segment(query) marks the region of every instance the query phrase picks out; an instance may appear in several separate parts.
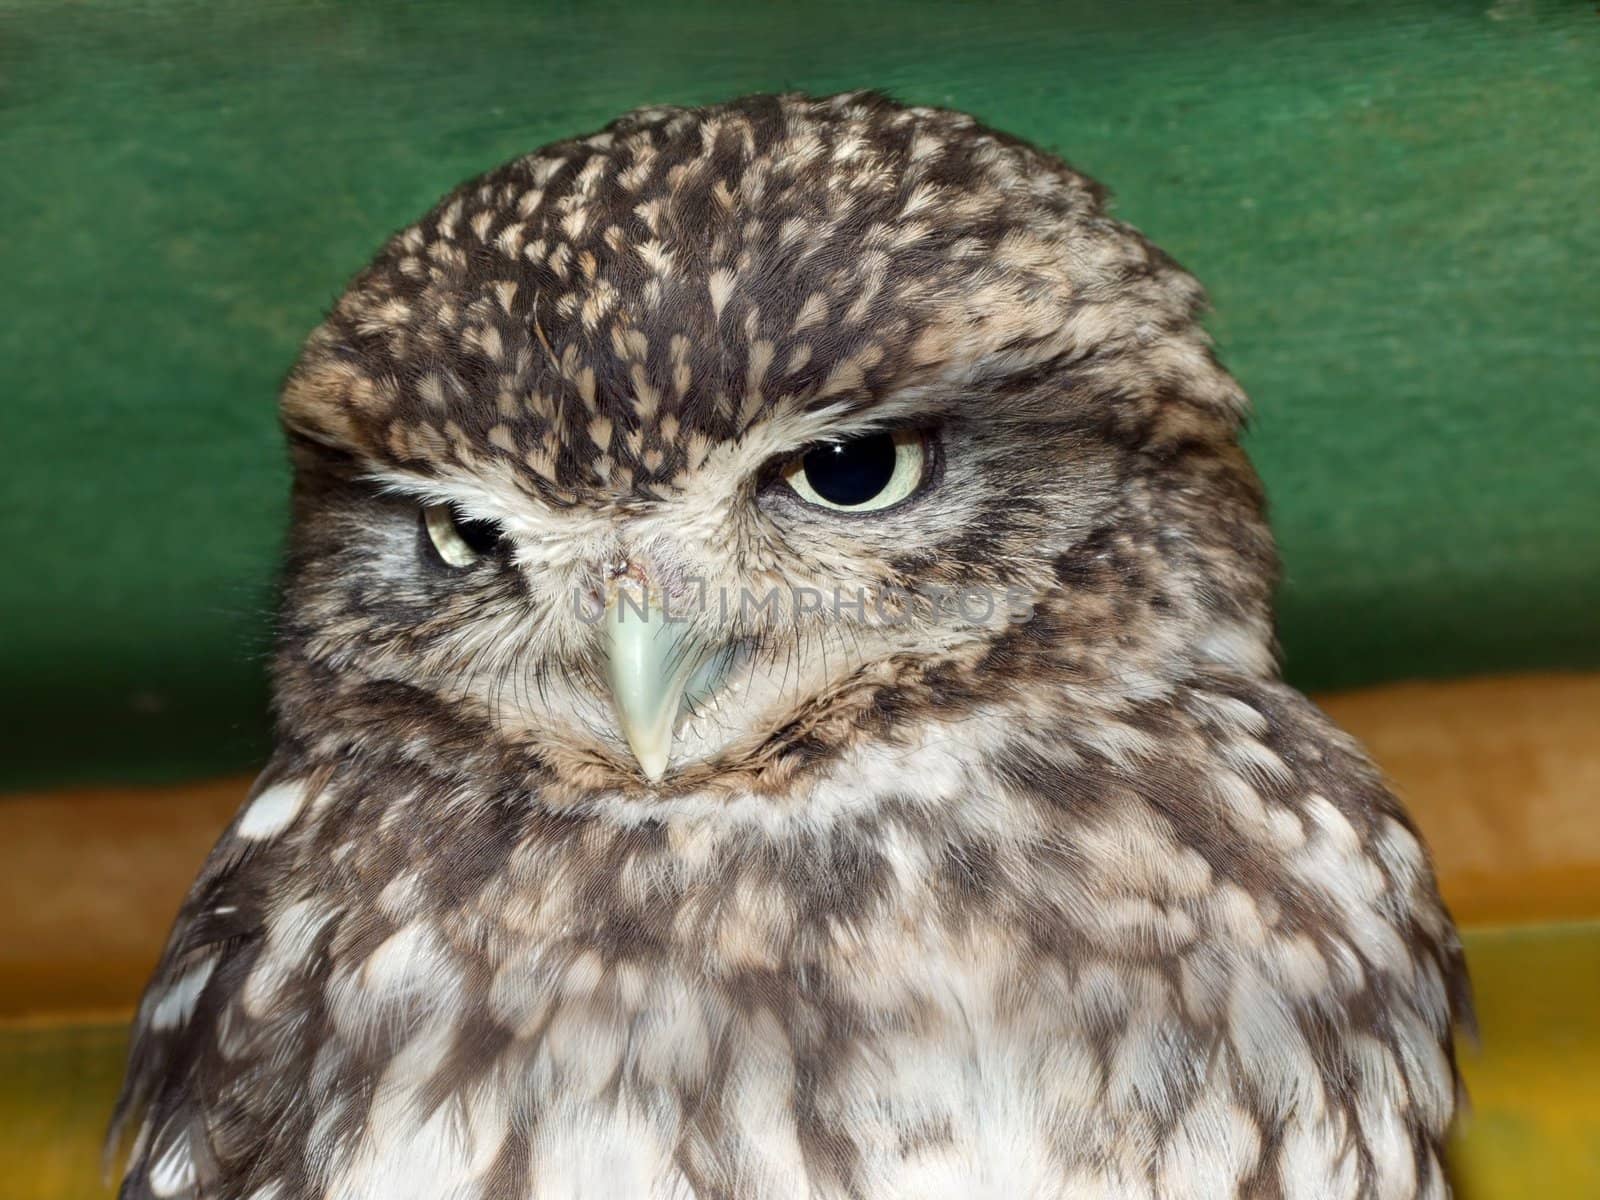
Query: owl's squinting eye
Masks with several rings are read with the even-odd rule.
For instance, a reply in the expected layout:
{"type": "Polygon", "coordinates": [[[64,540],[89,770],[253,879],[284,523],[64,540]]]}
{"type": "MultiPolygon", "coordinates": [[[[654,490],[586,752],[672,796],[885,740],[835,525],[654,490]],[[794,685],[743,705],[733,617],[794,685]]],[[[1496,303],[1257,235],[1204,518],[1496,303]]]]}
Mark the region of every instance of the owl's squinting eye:
{"type": "Polygon", "coordinates": [[[468,519],[451,504],[435,504],[422,507],[422,522],[431,546],[445,564],[458,569],[471,566],[499,544],[505,532],[493,521],[468,519]]]}
{"type": "Polygon", "coordinates": [[[847,440],[820,443],[808,449],[782,467],[782,479],[793,492],[812,505],[840,512],[875,512],[885,510],[913,496],[929,478],[929,435],[918,431],[876,432],[847,440]]]}

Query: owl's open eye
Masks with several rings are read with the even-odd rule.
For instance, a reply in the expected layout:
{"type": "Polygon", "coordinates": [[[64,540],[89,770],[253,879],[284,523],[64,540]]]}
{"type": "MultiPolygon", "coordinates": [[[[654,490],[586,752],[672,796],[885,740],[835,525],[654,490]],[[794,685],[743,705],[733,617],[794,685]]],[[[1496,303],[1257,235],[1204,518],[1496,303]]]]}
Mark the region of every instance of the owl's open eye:
{"type": "Polygon", "coordinates": [[[796,494],[813,505],[842,512],[877,512],[891,507],[913,496],[927,480],[930,455],[928,437],[924,432],[910,430],[873,433],[843,441],[817,443],[786,464],[781,473],[783,480],[796,494]]]}
{"type": "Polygon", "coordinates": [[[441,560],[450,567],[463,568],[470,566],[495,549],[505,534],[503,529],[494,521],[467,519],[454,505],[436,504],[422,507],[422,522],[430,544],[441,560]]]}

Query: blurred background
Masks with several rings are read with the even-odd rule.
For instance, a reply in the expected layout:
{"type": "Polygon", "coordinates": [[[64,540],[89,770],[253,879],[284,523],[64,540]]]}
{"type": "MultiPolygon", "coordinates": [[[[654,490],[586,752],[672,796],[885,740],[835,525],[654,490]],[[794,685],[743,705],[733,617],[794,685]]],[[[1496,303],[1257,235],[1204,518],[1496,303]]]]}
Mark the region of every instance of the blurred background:
{"type": "Polygon", "coordinates": [[[1018,3],[324,3],[257,0],[71,3],[0,0],[0,536],[0,1178],[39,1199],[99,1195],[94,1142],[121,1067],[122,1026],[181,894],[268,746],[264,663],[288,482],[273,398],[300,340],[379,243],[462,178],[646,102],[704,102],[754,90],[882,88],[907,101],[957,107],[1061,154],[1114,189],[1117,215],[1136,224],[1208,284],[1221,354],[1256,402],[1249,448],[1267,484],[1286,571],[1279,604],[1286,673],[1372,746],[1433,841],[1447,898],[1465,923],[1483,1018],[1483,1050],[1462,1055],[1476,1103],[1454,1152],[1459,1192],[1470,1199],[1600,1195],[1600,621],[1600,13],[1592,2],[1018,3]]]}

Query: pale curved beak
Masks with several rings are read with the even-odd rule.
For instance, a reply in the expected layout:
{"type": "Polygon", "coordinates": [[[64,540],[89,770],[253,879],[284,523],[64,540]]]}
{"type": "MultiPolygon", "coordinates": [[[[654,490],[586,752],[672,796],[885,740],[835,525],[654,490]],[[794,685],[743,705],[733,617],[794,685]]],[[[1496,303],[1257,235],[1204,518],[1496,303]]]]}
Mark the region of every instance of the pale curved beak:
{"type": "Polygon", "coordinates": [[[609,594],[604,616],[606,672],[619,727],[648,781],[659,782],[665,774],[671,757],[674,728],[691,682],[707,657],[708,648],[693,634],[690,620],[669,615],[654,595],[630,588],[616,588],[609,594]]]}

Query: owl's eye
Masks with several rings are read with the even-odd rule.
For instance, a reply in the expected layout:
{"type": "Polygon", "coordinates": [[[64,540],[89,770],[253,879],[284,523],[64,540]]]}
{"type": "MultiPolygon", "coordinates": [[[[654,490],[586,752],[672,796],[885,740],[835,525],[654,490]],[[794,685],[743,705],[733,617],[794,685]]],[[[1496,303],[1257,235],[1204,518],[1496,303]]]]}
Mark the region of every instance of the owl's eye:
{"type": "Polygon", "coordinates": [[[497,547],[504,535],[503,529],[494,521],[467,519],[454,505],[436,504],[422,507],[422,522],[430,543],[442,561],[454,568],[467,568],[497,547]]]}
{"type": "Polygon", "coordinates": [[[866,512],[882,511],[914,495],[926,480],[928,472],[928,438],[918,430],[874,433],[851,439],[817,444],[784,466],[781,476],[790,488],[809,503],[835,511],[866,512]]]}

